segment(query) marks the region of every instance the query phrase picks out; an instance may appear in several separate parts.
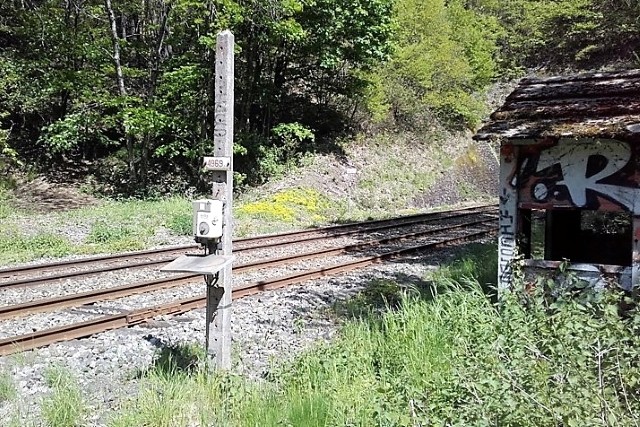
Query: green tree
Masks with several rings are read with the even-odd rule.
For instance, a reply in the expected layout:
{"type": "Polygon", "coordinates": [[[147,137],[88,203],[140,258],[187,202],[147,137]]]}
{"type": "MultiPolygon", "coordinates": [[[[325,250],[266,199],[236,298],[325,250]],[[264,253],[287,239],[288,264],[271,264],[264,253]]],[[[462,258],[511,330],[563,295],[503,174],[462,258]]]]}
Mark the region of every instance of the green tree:
{"type": "Polygon", "coordinates": [[[494,0],[474,0],[474,6],[496,17],[504,28],[504,32],[500,38],[501,58],[505,71],[516,70],[526,67],[549,67],[554,69],[581,68],[592,69],[614,63],[623,67],[631,65],[637,58],[637,53],[640,46],[640,24],[637,18],[640,14],[640,4],[634,1],[558,0],[554,1],[512,0],[505,2],[498,2],[494,0]]]}
{"type": "Polygon", "coordinates": [[[377,92],[369,93],[369,108],[375,111],[382,105],[389,106],[396,123],[412,126],[438,118],[452,127],[475,127],[483,112],[483,103],[478,95],[497,73],[494,58],[497,49],[496,42],[501,30],[495,19],[468,7],[461,1],[429,0],[397,0],[395,6],[396,35],[395,40],[396,50],[391,60],[375,70],[374,79],[380,75],[384,76],[377,86],[383,97],[377,92]]]}
{"type": "Polygon", "coordinates": [[[0,90],[8,94],[0,100],[0,129],[12,129],[7,142],[20,151],[55,163],[64,157],[83,156],[90,159],[116,153],[120,162],[104,169],[127,188],[132,182],[144,189],[154,180],[155,170],[172,171],[185,175],[191,183],[198,180],[200,158],[212,149],[214,94],[213,81],[215,37],[218,31],[229,27],[237,37],[236,83],[236,120],[238,152],[245,155],[236,165],[251,172],[263,151],[259,146],[280,144],[282,140],[272,137],[271,130],[280,123],[297,123],[322,134],[338,127],[353,96],[364,89],[356,71],[384,58],[389,51],[391,0],[360,0],[355,4],[341,0],[117,0],[43,0],[38,2],[4,1],[0,7],[0,63],[8,65],[0,73],[0,90]]]}

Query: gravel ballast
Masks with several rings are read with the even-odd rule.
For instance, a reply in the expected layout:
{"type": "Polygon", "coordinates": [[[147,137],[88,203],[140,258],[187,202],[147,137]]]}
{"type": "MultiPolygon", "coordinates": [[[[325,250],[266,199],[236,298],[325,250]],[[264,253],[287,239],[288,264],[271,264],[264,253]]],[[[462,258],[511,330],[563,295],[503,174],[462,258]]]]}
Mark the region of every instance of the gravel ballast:
{"type": "MultiPolygon", "coordinates": [[[[110,331],[87,338],[54,344],[48,347],[10,356],[0,357],[0,371],[8,374],[17,389],[18,399],[0,403],[0,420],[10,420],[17,412],[27,425],[42,425],[38,415],[38,405],[50,392],[44,378],[45,372],[52,367],[64,367],[77,381],[89,410],[86,426],[104,426],[121,403],[135,394],[140,384],[137,374],[152,366],[154,358],[162,348],[183,344],[203,345],[205,332],[204,310],[195,310],[179,316],[157,318],[145,325],[110,331]]],[[[329,340],[334,337],[342,320],[332,308],[337,302],[354,296],[373,280],[385,278],[407,284],[419,282],[442,261],[455,253],[455,249],[447,249],[370,267],[338,276],[325,278],[237,300],[233,303],[232,327],[234,364],[233,372],[258,380],[267,372],[271,363],[283,363],[318,342],[329,340]]]]}

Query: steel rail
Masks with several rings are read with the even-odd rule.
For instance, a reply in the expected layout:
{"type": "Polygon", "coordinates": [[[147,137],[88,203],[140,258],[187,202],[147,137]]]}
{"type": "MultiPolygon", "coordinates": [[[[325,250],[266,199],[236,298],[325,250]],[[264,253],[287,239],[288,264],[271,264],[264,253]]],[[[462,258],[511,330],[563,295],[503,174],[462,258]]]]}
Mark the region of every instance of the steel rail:
{"type": "MultiPolygon", "coordinates": [[[[131,326],[148,321],[159,315],[177,315],[205,306],[206,298],[201,296],[131,311],[122,314],[110,315],[82,322],[66,325],[0,340],[0,356],[7,355],[48,345],[57,342],[86,337],[113,329],[131,326]]],[[[317,278],[349,271],[390,260],[425,250],[475,240],[490,234],[495,234],[495,226],[491,229],[477,231],[464,236],[401,249],[384,254],[367,257],[355,261],[289,275],[274,279],[256,282],[238,287],[233,290],[233,297],[237,299],[264,291],[300,283],[317,278]]]]}
{"type": "MultiPolygon", "coordinates": [[[[0,282],[0,289],[14,288],[32,286],[53,281],[71,278],[84,277],[117,270],[143,268],[166,263],[171,261],[175,258],[164,258],[156,260],[146,261],[136,263],[112,265],[89,270],[77,271],[72,271],[29,278],[20,279],[4,282],[0,282]]],[[[405,222],[388,224],[364,229],[368,232],[378,231],[420,224],[425,224],[438,221],[475,215],[487,214],[487,209],[483,209],[478,212],[469,212],[447,211],[450,215],[434,218],[430,217],[412,220],[405,222]]],[[[364,231],[360,230],[350,230],[331,234],[328,236],[323,234],[292,241],[285,241],[261,244],[239,248],[234,250],[235,253],[271,247],[276,247],[330,238],[336,238],[361,233],[364,231]]],[[[321,231],[315,230],[312,232],[316,234],[321,231]]],[[[304,233],[310,233],[313,231],[308,230],[304,233]]]]}
{"type": "Polygon", "coordinates": [[[121,260],[159,254],[169,252],[175,252],[199,248],[195,245],[182,245],[178,246],[172,246],[164,248],[153,249],[124,253],[104,255],[100,255],[82,258],[32,265],[25,265],[13,267],[0,268],[0,278],[9,276],[17,273],[30,272],[36,272],[44,270],[48,270],[71,265],[80,265],[113,260],[121,260]]]}
{"type": "MultiPolygon", "coordinates": [[[[166,278],[140,282],[57,297],[32,301],[23,303],[0,307],[0,320],[4,320],[30,314],[52,311],[58,309],[72,307],[134,295],[179,286],[190,283],[202,275],[190,274],[184,274],[166,278]]],[[[234,267],[234,272],[243,273],[262,268],[275,267],[305,260],[329,256],[334,256],[390,243],[413,239],[467,227],[488,224],[492,220],[482,219],[448,226],[437,229],[405,234],[398,236],[382,238],[360,243],[330,248],[247,263],[234,267]]]]}
{"type": "MultiPolygon", "coordinates": [[[[268,239],[276,239],[296,236],[299,237],[314,233],[330,232],[344,229],[355,228],[366,228],[371,225],[389,223],[395,221],[411,221],[420,218],[429,218],[433,216],[441,216],[448,213],[461,213],[466,211],[495,209],[496,204],[488,204],[486,205],[478,205],[460,209],[416,214],[393,218],[352,223],[316,228],[308,230],[301,230],[282,233],[262,235],[237,239],[233,242],[240,244],[255,242],[268,239]]],[[[59,261],[50,263],[34,265],[27,265],[12,267],[0,268],[0,278],[25,272],[35,272],[73,265],[80,265],[113,260],[123,260],[151,255],[156,255],[162,253],[181,251],[200,248],[196,245],[184,245],[180,246],[173,246],[165,248],[154,249],[125,253],[95,256],[79,259],[59,261]]],[[[238,252],[241,248],[236,249],[238,252]]]]}

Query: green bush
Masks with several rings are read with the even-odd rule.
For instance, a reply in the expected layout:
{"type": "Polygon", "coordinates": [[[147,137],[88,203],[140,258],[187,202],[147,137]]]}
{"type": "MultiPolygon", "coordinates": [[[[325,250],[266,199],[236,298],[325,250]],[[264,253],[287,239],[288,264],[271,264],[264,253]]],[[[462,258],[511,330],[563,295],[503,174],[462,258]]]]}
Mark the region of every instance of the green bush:
{"type": "Polygon", "coordinates": [[[308,128],[296,122],[292,123],[281,123],[275,126],[272,130],[272,134],[268,144],[262,145],[258,148],[258,177],[264,181],[281,176],[286,172],[298,166],[304,152],[304,144],[312,143],[315,139],[314,133],[308,128]]]}

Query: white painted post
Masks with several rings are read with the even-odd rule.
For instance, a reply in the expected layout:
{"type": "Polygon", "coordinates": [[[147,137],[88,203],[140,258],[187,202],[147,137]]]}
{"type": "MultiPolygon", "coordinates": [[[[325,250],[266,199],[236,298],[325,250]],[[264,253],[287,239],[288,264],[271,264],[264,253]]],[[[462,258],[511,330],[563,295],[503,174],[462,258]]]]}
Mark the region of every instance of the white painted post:
{"type": "MultiPolygon", "coordinates": [[[[223,233],[220,244],[217,250],[220,255],[232,256],[232,236],[233,232],[232,211],[233,180],[234,84],[234,35],[228,30],[218,33],[216,45],[214,131],[214,157],[205,159],[205,167],[213,171],[212,197],[216,200],[224,201],[223,224],[223,233]]],[[[220,272],[218,283],[207,287],[207,332],[212,321],[214,325],[212,340],[208,341],[208,355],[215,354],[217,368],[229,369],[231,365],[232,268],[230,264],[220,272]]]]}
{"type": "Polygon", "coordinates": [[[517,235],[518,215],[517,169],[518,159],[518,147],[513,145],[502,145],[500,149],[500,184],[499,207],[499,240],[498,249],[499,253],[498,278],[498,295],[511,287],[513,275],[513,262],[515,258],[517,245],[516,239],[517,235]]]}
{"type": "Polygon", "coordinates": [[[632,252],[631,279],[631,289],[637,292],[640,290],[640,216],[636,216],[635,210],[632,214],[633,221],[632,252]]]}

